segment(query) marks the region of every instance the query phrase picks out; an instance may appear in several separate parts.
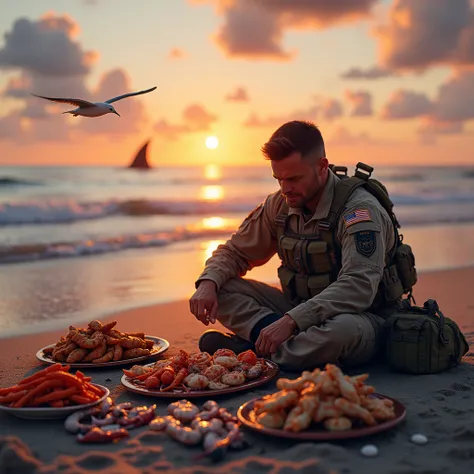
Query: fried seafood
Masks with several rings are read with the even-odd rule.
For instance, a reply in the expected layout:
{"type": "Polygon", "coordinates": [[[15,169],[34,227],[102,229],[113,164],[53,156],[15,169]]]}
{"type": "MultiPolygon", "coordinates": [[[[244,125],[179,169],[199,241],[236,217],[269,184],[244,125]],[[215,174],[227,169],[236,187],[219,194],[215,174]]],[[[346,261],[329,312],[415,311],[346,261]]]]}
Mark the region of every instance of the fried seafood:
{"type": "Polygon", "coordinates": [[[42,354],[58,362],[63,362],[68,364],[83,363],[97,364],[115,361],[126,360],[138,357],[152,355],[155,341],[146,338],[143,332],[127,333],[116,330],[116,320],[106,324],[95,320],[90,322],[86,328],[78,328],[70,326],[68,334],[60,339],[55,345],[44,349],[42,354]]]}
{"type": "Polygon", "coordinates": [[[327,364],[324,370],[304,371],[299,378],[293,380],[280,378],[276,384],[279,391],[264,397],[256,401],[253,408],[253,417],[256,422],[267,428],[274,428],[294,432],[301,432],[313,426],[321,426],[330,431],[345,431],[357,426],[372,426],[395,417],[394,405],[392,401],[386,398],[377,398],[372,396],[375,390],[373,386],[364,384],[369,374],[363,374],[353,377],[345,376],[340,368],[332,364],[327,364]]]}
{"type": "Polygon", "coordinates": [[[152,367],[135,366],[128,370],[123,370],[126,376],[130,378],[133,383],[139,386],[144,385],[148,388],[156,388],[162,391],[178,390],[184,392],[200,390],[216,390],[239,386],[249,381],[253,381],[264,375],[268,367],[262,360],[258,359],[255,353],[250,350],[238,355],[227,349],[220,349],[212,356],[206,352],[195,352],[190,354],[180,349],[177,354],[170,358],[156,362],[152,367]]]}

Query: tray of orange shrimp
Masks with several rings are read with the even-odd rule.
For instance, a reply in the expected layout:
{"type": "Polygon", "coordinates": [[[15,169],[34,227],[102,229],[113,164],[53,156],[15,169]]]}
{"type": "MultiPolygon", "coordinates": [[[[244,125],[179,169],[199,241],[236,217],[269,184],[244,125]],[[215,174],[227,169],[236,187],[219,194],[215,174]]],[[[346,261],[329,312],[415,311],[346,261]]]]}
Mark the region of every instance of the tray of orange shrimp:
{"type": "Polygon", "coordinates": [[[269,360],[258,358],[256,354],[250,350],[237,355],[233,351],[226,349],[220,349],[212,356],[206,352],[197,352],[189,353],[180,349],[175,356],[146,365],[135,365],[130,370],[122,369],[124,373],[120,382],[129,390],[141,394],[165,398],[184,398],[222,395],[251,389],[269,382],[278,375],[279,369],[277,365],[269,360]]]}
{"type": "Polygon", "coordinates": [[[146,335],[142,332],[136,332],[132,333],[119,331],[116,327],[117,321],[112,321],[106,324],[97,320],[88,323],[87,328],[77,328],[71,325],[66,336],[61,336],[60,340],[39,350],[36,355],[37,359],[43,363],[48,364],[62,363],[77,368],[102,367],[121,365],[139,362],[160,354],[167,350],[169,346],[169,341],[158,337],[146,335]]]}
{"type": "Polygon", "coordinates": [[[276,382],[278,391],[260,398],[253,399],[243,404],[238,410],[237,415],[240,422],[250,429],[268,435],[299,440],[326,440],[356,438],[373,434],[392,428],[404,420],[406,416],[406,409],[400,402],[387,396],[376,393],[374,387],[365,383],[368,373],[350,377],[344,374],[340,368],[333,364],[327,364],[323,370],[305,371],[296,379],[279,378],[276,382]]]}

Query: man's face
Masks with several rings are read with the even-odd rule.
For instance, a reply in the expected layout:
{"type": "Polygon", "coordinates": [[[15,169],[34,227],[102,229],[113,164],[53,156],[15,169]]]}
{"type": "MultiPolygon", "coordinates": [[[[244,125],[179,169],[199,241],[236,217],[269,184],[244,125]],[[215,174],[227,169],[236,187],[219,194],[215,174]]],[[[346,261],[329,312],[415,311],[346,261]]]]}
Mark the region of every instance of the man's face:
{"type": "Polygon", "coordinates": [[[311,202],[319,192],[325,182],[323,178],[327,172],[328,162],[326,158],[321,158],[318,160],[302,159],[300,152],[295,152],[280,161],[271,161],[273,177],[278,180],[282,193],[289,207],[296,208],[304,208],[308,202],[311,202]]]}

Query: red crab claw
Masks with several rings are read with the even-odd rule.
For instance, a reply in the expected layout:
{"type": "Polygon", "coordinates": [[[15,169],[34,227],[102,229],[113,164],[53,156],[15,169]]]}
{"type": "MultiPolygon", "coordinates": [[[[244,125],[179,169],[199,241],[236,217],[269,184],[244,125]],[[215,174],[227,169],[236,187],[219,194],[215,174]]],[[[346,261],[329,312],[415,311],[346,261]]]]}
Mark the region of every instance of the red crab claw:
{"type": "Polygon", "coordinates": [[[77,439],[81,443],[105,443],[118,441],[120,439],[125,438],[129,436],[128,430],[122,428],[114,430],[104,430],[98,427],[94,427],[85,434],[78,434],[77,439]]]}

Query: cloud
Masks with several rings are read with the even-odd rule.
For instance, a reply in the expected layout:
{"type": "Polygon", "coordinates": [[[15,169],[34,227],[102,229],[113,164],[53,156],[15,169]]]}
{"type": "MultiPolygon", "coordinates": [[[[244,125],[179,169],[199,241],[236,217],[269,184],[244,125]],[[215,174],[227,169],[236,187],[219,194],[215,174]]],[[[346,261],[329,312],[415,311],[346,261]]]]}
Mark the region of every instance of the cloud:
{"type": "Polygon", "coordinates": [[[336,147],[341,146],[385,146],[390,144],[388,140],[375,139],[365,132],[358,133],[350,132],[347,128],[342,126],[338,126],[332,135],[330,135],[326,142],[327,145],[336,147]]]}
{"type": "Polygon", "coordinates": [[[0,50],[0,69],[15,69],[19,68],[34,74],[40,74],[46,76],[64,76],[83,75],[89,72],[92,65],[96,62],[98,55],[96,51],[84,51],[80,45],[72,39],[79,29],[77,25],[68,15],[56,16],[48,14],[37,21],[33,21],[23,18],[16,20],[11,31],[5,34],[4,46],[0,50]]]}
{"type": "Polygon", "coordinates": [[[228,8],[225,15],[225,22],[218,32],[215,38],[216,42],[228,57],[242,57],[250,59],[270,58],[286,61],[292,59],[295,53],[285,51],[281,45],[283,33],[277,18],[273,15],[269,15],[267,11],[258,4],[250,4],[241,1],[228,8]]]}
{"type": "Polygon", "coordinates": [[[168,55],[168,58],[172,60],[176,60],[183,59],[186,57],[187,57],[187,53],[182,49],[177,47],[175,47],[171,49],[168,55]]]}
{"type": "Polygon", "coordinates": [[[178,139],[182,135],[187,133],[200,132],[210,130],[211,126],[218,118],[217,116],[211,113],[202,105],[196,103],[188,106],[183,110],[181,123],[175,124],[170,124],[166,119],[160,119],[154,126],[155,132],[167,139],[174,140],[178,139]]]}
{"type": "Polygon", "coordinates": [[[393,71],[377,66],[373,66],[365,69],[354,67],[341,74],[340,77],[344,79],[363,79],[370,80],[383,78],[388,77],[395,75],[393,71]]]}
{"type": "Polygon", "coordinates": [[[450,122],[463,121],[474,119],[474,71],[457,71],[444,83],[439,87],[434,114],[437,120],[450,122]]]}
{"type": "Polygon", "coordinates": [[[390,8],[387,22],[375,28],[375,35],[378,40],[380,61],[383,66],[395,70],[424,70],[431,66],[443,64],[458,65],[472,65],[474,61],[474,11],[469,0],[395,0],[390,8]]]}
{"type": "Polygon", "coordinates": [[[464,131],[464,124],[461,122],[443,122],[435,120],[428,118],[421,124],[417,130],[419,140],[423,144],[428,145],[432,145],[436,143],[439,136],[442,135],[450,135],[459,134],[464,131]]]}
{"type": "Polygon", "coordinates": [[[224,17],[224,21],[215,37],[215,41],[226,56],[236,58],[257,59],[266,59],[284,61],[290,60],[296,55],[295,51],[287,51],[282,44],[284,33],[289,30],[306,30],[323,29],[338,24],[369,17],[372,9],[378,0],[341,0],[335,1],[319,0],[187,0],[192,4],[198,4],[210,3],[216,5],[217,13],[224,17]]]}
{"type": "Polygon", "coordinates": [[[227,101],[234,102],[249,102],[250,99],[248,93],[246,89],[242,87],[238,87],[231,93],[227,94],[225,98],[227,101]]]}
{"type": "Polygon", "coordinates": [[[408,90],[399,89],[391,94],[387,102],[381,110],[381,117],[388,120],[403,119],[409,119],[422,116],[426,116],[432,112],[434,108],[434,104],[432,102],[424,93],[420,93],[408,90]]]}
{"type": "Polygon", "coordinates": [[[11,69],[19,73],[9,79],[4,89],[0,91],[0,96],[16,99],[21,106],[0,119],[2,128],[0,138],[4,139],[9,138],[23,143],[28,142],[51,140],[55,141],[68,140],[76,134],[92,133],[122,137],[140,131],[147,118],[142,104],[143,98],[128,98],[117,103],[117,109],[123,118],[110,115],[95,119],[79,118],[73,119],[60,113],[73,107],[69,105],[55,103],[30,95],[33,93],[46,96],[78,98],[94,101],[103,101],[115,96],[133,90],[130,85],[131,79],[120,69],[110,71],[104,74],[96,89],[89,89],[86,81],[93,63],[98,57],[97,52],[86,52],[80,43],[73,39],[80,29],[71,17],[49,14],[36,21],[22,18],[15,21],[10,32],[5,35],[4,45],[0,50],[0,68],[11,69]]]}
{"type": "Polygon", "coordinates": [[[345,95],[346,98],[351,105],[352,109],[350,115],[355,117],[370,116],[373,114],[372,103],[372,98],[371,94],[367,91],[356,91],[346,90],[345,95]]]}
{"type": "Polygon", "coordinates": [[[288,113],[276,116],[270,116],[263,118],[260,117],[255,113],[250,114],[243,124],[245,127],[252,128],[277,127],[288,121],[295,120],[301,120],[314,121],[319,119],[324,120],[329,122],[335,119],[340,118],[343,114],[343,109],[340,101],[331,98],[327,99],[318,99],[317,103],[305,109],[298,109],[288,113]]]}

